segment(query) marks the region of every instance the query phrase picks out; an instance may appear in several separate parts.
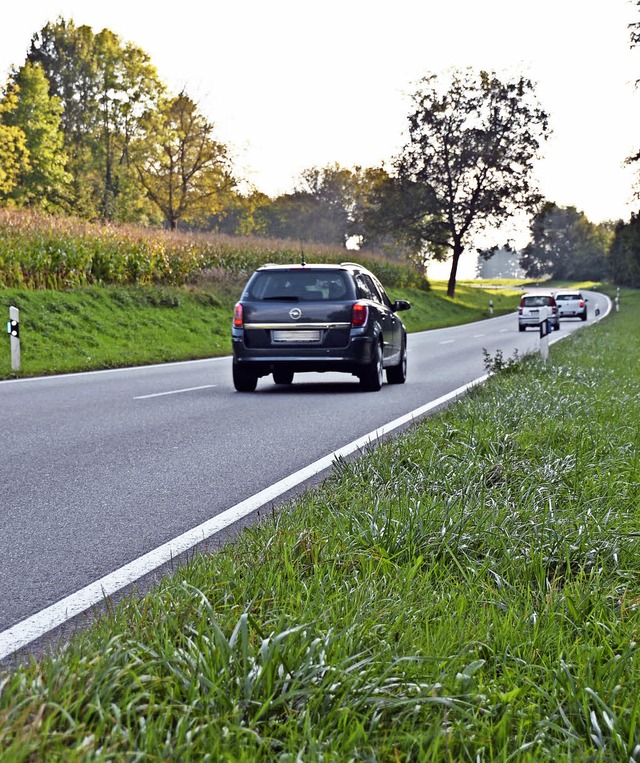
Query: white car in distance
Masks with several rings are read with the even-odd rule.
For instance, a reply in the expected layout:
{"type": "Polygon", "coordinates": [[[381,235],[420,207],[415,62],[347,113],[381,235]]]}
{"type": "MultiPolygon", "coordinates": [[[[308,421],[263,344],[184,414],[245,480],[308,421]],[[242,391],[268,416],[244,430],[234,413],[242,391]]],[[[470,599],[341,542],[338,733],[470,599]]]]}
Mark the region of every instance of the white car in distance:
{"type": "Polygon", "coordinates": [[[587,321],[587,301],[579,290],[558,290],[555,295],[555,299],[558,310],[558,316],[560,319],[569,318],[578,318],[583,321],[587,321]]]}

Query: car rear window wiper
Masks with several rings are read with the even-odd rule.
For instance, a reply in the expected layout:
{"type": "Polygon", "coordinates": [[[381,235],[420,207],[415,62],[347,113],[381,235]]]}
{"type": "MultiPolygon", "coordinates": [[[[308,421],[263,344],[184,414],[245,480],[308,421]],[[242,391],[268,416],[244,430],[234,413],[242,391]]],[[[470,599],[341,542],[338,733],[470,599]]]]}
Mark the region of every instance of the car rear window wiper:
{"type": "Polygon", "coordinates": [[[263,297],[263,301],[298,301],[301,299],[297,296],[293,295],[277,295],[271,296],[263,297]]]}

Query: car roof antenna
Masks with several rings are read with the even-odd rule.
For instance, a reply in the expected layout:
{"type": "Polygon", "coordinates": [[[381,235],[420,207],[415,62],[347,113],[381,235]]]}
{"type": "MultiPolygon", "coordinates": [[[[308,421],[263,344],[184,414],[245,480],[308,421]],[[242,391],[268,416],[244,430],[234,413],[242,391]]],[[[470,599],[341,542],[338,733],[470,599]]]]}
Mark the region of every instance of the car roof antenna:
{"type": "Polygon", "coordinates": [[[300,255],[301,265],[304,266],[306,265],[303,248],[303,244],[301,239],[300,241],[300,255]]]}

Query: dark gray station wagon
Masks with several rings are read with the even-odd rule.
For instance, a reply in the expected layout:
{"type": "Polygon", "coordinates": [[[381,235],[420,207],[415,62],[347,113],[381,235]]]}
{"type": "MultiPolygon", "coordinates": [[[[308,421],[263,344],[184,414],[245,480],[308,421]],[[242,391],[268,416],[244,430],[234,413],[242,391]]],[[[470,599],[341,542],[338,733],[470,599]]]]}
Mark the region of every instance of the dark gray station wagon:
{"type": "Polygon", "coordinates": [[[233,363],[233,379],[236,390],[246,392],[255,391],[258,378],[272,374],[275,384],[291,384],[296,373],[337,371],[349,373],[359,378],[363,390],[377,391],[382,387],[384,370],[389,384],[405,383],[407,368],[407,335],[404,325],[396,313],[410,308],[410,303],[404,300],[392,302],[374,274],[358,263],[336,264],[265,265],[252,274],[235,308],[232,329],[233,363]]]}

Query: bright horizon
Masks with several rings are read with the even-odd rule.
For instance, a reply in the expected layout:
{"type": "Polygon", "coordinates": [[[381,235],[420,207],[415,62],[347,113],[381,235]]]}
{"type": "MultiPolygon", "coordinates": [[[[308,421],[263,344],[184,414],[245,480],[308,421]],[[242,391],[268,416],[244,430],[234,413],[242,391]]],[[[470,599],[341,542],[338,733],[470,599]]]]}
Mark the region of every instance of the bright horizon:
{"type": "Polygon", "coordinates": [[[423,75],[456,66],[490,69],[509,76],[527,75],[536,83],[539,102],[549,112],[552,132],[536,172],[544,197],[563,206],[575,206],[594,222],[628,218],[640,205],[633,197],[634,174],[623,160],[640,148],[640,92],[633,84],[640,76],[640,48],[630,49],[628,24],[640,19],[634,0],[540,0],[534,7],[507,0],[448,0],[397,0],[390,6],[358,0],[327,0],[321,4],[282,0],[203,4],[185,0],[170,14],[147,0],[136,3],[114,0],[106,5],[79,0],[34,0],[12,5],[0,30],[0,73],[4,76],[23,63],[33,34],[58,16],[91,26],[95,33],[105,27],[147,52],[159,75],[174,93],[184,88],[216,127],[216,137],[233,147],[238,174],[272,197],[290,191],[303,169],[337,162],[345,167],[374,166],[390,161],[404,143],[410,95],[423,75]]]}

